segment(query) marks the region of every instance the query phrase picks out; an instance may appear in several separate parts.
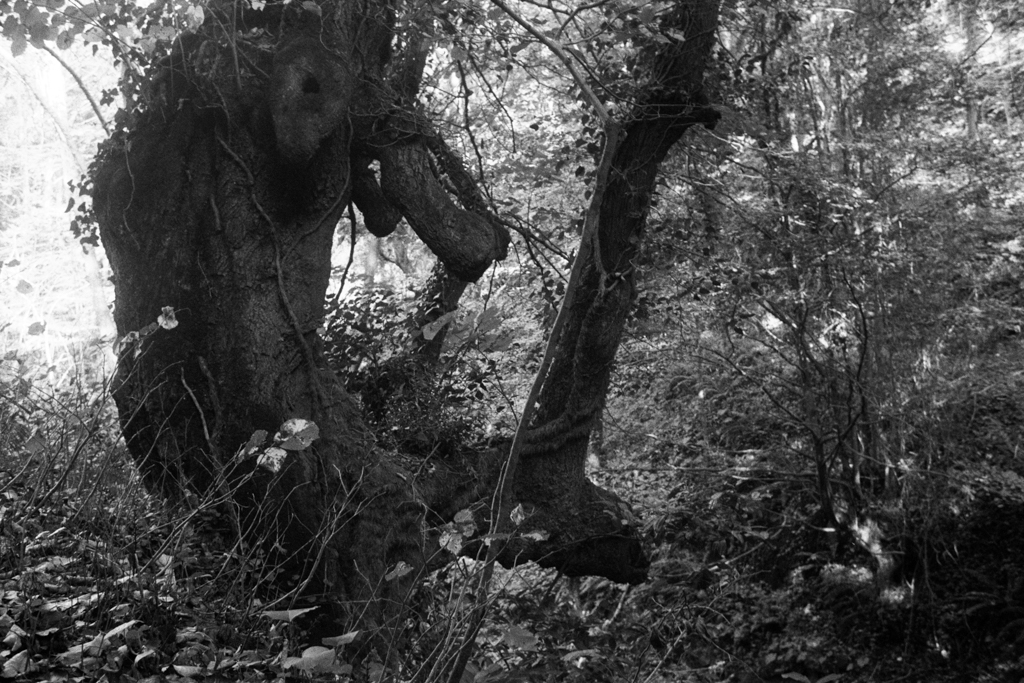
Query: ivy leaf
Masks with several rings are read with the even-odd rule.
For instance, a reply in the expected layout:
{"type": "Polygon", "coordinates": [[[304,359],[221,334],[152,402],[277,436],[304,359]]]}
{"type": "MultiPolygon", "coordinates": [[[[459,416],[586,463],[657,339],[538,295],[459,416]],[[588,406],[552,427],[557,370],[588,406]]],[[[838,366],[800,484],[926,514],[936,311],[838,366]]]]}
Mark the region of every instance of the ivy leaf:
{"type": "Polygon", "coordinates": [[[287,451],[274,447],[270,447],[258,456],[257,461],[257,465],[275,474],[279,473],[287,457],[287,451]]]}
{"type": "MultiPolygon", "coordinates": [[[[57,36],[55,42],[59,50],[66,50],[73,44],[74,36],[70,31],[65,30],[60,32],[57,36]]],[[[68,211],[70,211],[71,206],[69,205],[68,211]]],[[[73,205],[73,199],[71,201],[73,205]]]]}
{"type": "Polygon", "coordinates": [[[283,423],[274,437],[274,441],[279,448],[290,451],[305,450],[319,437],[319,428],[314,422],[299,418],[292,418],[283,423]]]}
{"type": "Polygon", "coordinates": [[[439,540],[441,547],[454,555],[458,555],[461,550],[463,543],[463,537],[461,533],[454,528],[454,525],[447,525],[451,528],[447,528],[442,533],[439,540]]]}
{"type": "Polygon", "coordinates": [[[189,30],[196,30],[202,25],[205,19],[205,13],[203,7],[200,5],[192,5],[184,12],[189,30]]]}
{"type": "Polygon", "coordinates": [[[157,321],[160,327],[166,330],[170,330],[176,328],[179,324],[176,319],[175,310],[173,307],[165,306],[162,309],[162,313],[158,316],[157,321]]]}

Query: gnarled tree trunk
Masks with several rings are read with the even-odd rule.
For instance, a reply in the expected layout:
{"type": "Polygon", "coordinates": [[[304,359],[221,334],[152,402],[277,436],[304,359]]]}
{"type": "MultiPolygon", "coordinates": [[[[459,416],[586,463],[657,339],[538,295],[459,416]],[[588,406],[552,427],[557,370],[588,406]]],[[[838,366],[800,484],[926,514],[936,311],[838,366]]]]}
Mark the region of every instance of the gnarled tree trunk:
{"type": "MultiPolygon", "coordinates": [[[[320,337],[334,229],[350,201],[360,206],[374,234],[387,234],[402,216],[445,265],[445,297],[460,289],[452,279],[473,280],[504,255],[509,237],[472,196],[473,181],[409,101],[416,55],[390,61],[395,8],[385,0],[269,5],[261,12],[214,4],[204,28],[179,40],[172,56],[150,74],[127,130],[110,140],[94,165],[94,208],[115,276],[117,329],[122,340],[115,396],[128,446],[150,488],[186,503],[198,492],[221,496],[240,510],[241,532],[266,541],[303,580],[306,593],[340,606],[338,615],[377,621],[379,600],[400,583],[383,578],[398,560],[420,563],[425,509],[446,517],[493,492],[505,450],[498,447],[448,463],[415,483],[395,456],[377,448],[358,408],[325,363],[320,337]],[[320,430],[291,438],[269,436],[292,419],[313,421],[320,430]],[[452,200],[431,170],[430,156],[442,161],[460,196],[452,200]],[[379,180],[368,165],[379,161],[379,180]]],[[[659,163],[687,126],[710,121],[701,93],[701,76],[715,23],[715,1],[679,9],[687,37],[652,65],[662,77],[630,119],[601,212],[600,245],[590,250],[583,288],[566,327],[514,493],[532,515],[528,526],[549,531],[549,541],[512,541],[501,558],[508,564],[534,559],[573,574],[599,574],[621,581],[642,581],[647,564],[634,527],[622,521],[621,500],[585,481],[583,466],[587,436],[602,403],[632,294],[631,258],[635,254],[659,163]]]]}

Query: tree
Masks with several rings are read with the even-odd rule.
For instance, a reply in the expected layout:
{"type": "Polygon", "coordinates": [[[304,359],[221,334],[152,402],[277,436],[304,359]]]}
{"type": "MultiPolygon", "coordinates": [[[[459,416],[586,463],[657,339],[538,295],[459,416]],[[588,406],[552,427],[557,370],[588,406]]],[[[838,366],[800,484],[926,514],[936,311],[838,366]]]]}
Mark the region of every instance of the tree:
{"type": "MultiPolygon", "coordinates": [[[[414,474],[408,456],[377,447],[356,402],[339,383],[325,360],[321,333],[334,230],[350,202],[359,208],[371,233],[388,235],[403,217],[442,263],[424,297],[443,306],[423,306],[423,323],[451,308],[465,281],[475,280],[506,253],[510,237],[471,175],[415,101],[429,46],[457,14],[482,20],[485,8],[363,0],[338,2],[213,2],[179,12],[193,28],[175,37],[168,52],[139,74],[126,67],[127,106],[91,169],[93,209],[115,276],[120,362],[114,391],[126,442],[149,488],[186,505],[198,494],[212,494],[237,511],[237,532],[248,539],[263,539],[309,594],[335,607],[335,617],[381,624],[388,599],[401,599],[400,562],[421,569],[429,552],[422,531],[424,520],[449,520],[460,510],[490,499],[507,472],[521,533],[514,535],[506,519],[490,520],[504,565],[533,560],[572,575],[598,575],[629,583],[643,580],[648,562],[625,502],[584,478],[585,447],[603,401],[633,292],[633,265],[661,162],[688,127],[718,120],[702,90],[702,73],[714,41],[717,0],[616,9],[612,5],[554,11],[565,30],[595,29],[593,46],[629,51],[629,74],[608,60],[588,65],[585,54],[560,49],[558,32],[540,33],[503,3],[496,3],[556,52],[603,115],[606,155],[593,194],[577,264],[579,288],[564,312],[534,418],[522,435],[518,468],[510,465],[508,439],[433,462],[430,474],[414,474]],[[594,82],[617,71],[619,82],[594,82]]],[[[69,40],[92,20],[69,11],[59,19],[4,3],[5,31],[17,44],[69,40]]],[[[97,21],[110,40],[128,25],[159,41],[165,3],[147,15],[126,5],[97,21]]]]}

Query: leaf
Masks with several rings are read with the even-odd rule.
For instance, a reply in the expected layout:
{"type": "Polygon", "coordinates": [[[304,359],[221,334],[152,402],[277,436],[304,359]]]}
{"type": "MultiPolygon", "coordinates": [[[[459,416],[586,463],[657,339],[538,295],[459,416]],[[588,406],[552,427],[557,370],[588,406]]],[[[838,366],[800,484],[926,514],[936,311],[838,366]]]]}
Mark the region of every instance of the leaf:
{"type": "Polygon", "coordinates": [[[320,646],[312,646],[303,651],[301,657],[290,657],[285,659],[282,665],[283,669],[295,669],[309,673],[331,673],[345,675],[351,673],[352,667],[346,664],[338,664],[337,659],[337,654],[334,650],[320,646]]]}
{"type": "Polygon", "coordinates": [[[23,294],[27,294],[33,291],[33,287],[30,283],[25,280],[20,280],[16,286],[16,291],[23,294]]]}
{"type": "Polygon", "coordinates": [[[112,629],[105,634],[104,640],[109,641],[114,637],[122,634],[131,628],[136,624],[140,623],[139,620],[131,620],[112,629]]]}
{"type": "Polygon", "coordinates": [[[175,309],[169,306],[164,306],[161,313],[156,320],[160,327],[166,330],[171,330],[178,326],[178,321],[176,320],[175,309]]]}
{"type": "Polygon", "coordinates": [[[818,679],[816,683],[831,683],[841,680],[842,676],[841,674],[829,674],[818,679]]]}
{"type": "Polygon", "coordinates": [[[320,646],[312,646],[303,651],[302,655],[298,657],[289,657],[284,660],[281,668],[288,669],[296,669],[308,672],[323,671],[331,666],[334,662],[336,655],[333,649],[327,648],[320,646]]]}
{"type": "Polygon", "coordinates": [[[295,451],[307,449],[319,436],[319,428],[314,422],[299,418],[293,418],[286,421],[275,435],[274,440],[278,447],[286,450],[295,451]]]}
{"type": "Polygon", "coordinates": [[[391,581],[404,576],[413,571],[413,567],[404,561],[399,561],[392,570],[385,574],[385,581],[391,581]]]}
{"type": "Polygon", "coordinates": [[[598,650],[592,649],[588,649],[586,650],[577,650],[568,653],[561,658],[563,662],[574,662],[582,658],[595,657],[599,656],[598,650]]]}
{"type": "Polygon", "coordinates": [[[29,659],[29,654],[27,650],[23,650],[13,656],[5,662],[2,674],[4,678],[13,678],[27,673],[33,668],[29,659]]]}
{"type": "Polygon", "coordinates": [[[432,340],[440,331],[447,324],[455,317],[457,311],[450,311],[423,327],[421,331],[426,340],[432,340]]]}
{"type": "Polygon", "coordinates": [[[272,611],[265,611],[260,614],[272,620],[293,622],[295,618],[318,608],[316,606],[308,608],[288,610],[272,611]]]}
{"type": "Polygon", "coordinates": [[[46,322],[34,322],[29,326],[28,330],[28,334],[34,336],[41,335],[45,331],[46,327],[46,322]]]}
{"type": "Polygon", "coordinates": [[[545,530],[535,530],[530,532],[523,534],[523,537],[529,539],[540,542],[548,540],[550,537],[550,533],[545,530]]]}
{"type": "Polygon", "coordinates": [[[57,661],[63,665],[69,667],[76,667],[84,660],[86,645],[77,645],[56,656],[57,661]]]}
{"type": "Polygon", "coordinates": [[[48,572],[61,571],[76,562],[75,558],[57,556],[53,556],[33,568],[34,571],[43,572],[48,572]]]}
{"type": "Polygon", "coordinates": [[[802,683],[812,683],[810,679],[806,676],[802,674],[795,672],[787,672],[789,673],[782,674],[780,678],[795,680],[799,681],[802,683]]]}
{"type": "Polygon", "coordinates": [[[472,511],[465,509],[459,511],[454,517],[454,524],[458,532],[464,537],[468,538],[476,533],[477,528],[472,511]]]}
{"type": "Polygon", "coordinates": [[[535,651],[540,640],[531,632],[519,626],[513,625],[505,629],[502,635],[502,641],[517,649],[529,651],[535,651]]]}
{"type": "Polygon", "coordinates": [[[493,330],[499,328],[502,323],[499,310],[495,307],[490,307],[483,311],[477,323],[477,333],[481,335],[493,330]]]}
{"type": "Polygon", "coordinates": [[[23,449],[31,455],[35,455],[45,449],[46,442],[37,431],[27,440],[23,446],[23,449]]]}
{"type": "Polygon", "coordinates": [[[441,535],[439,541],[440,546],[454,555],[458,555],[461,550],[464,541],[462,534],[453,528],[444,531],[441,535]]]}
{"type": "Polygon", "coordinates": [[[252,435],[242,451],[243,458],[255,454],[264,443],[268,434],[266,430],[256,430],[252,435]]]}
{"type": "MultiPolygon", "coordinates": [[[[23,32],[16,32],[11,39],[11,52],[13,57],[17,57],[24,53],[28,44],[23,32]]],[[[5,664],[5,673],[7,669],[5,664]]]]}
{"type": "Polygon", "coordinates": [[[188,678],[192,678],[199,677],[207,673],[207,669],[203,667],[174,664],[173,668],[178,675],[188,678]]]}
{"type": "Polygon", "coordinates": [[[203,7],[199,5],[194,5],[185,10],[185,14],[189,30],[196,30],[202,25],[205,19],[205,13],[203,7]]]}
{"type": "Polygon", "coordinates": [[[311,12],[318,16],[322,16],[322,11],[320,7],[317,3],[312,0],[305,0],[302,4],[303,9],[307,11],[311,12]]]}
{"type": "Polygon", "coordinates": [[[358,629],[354,631],[351,631],[340,636],[323,638],[322,641],[323,645],[330,647],[337,647],[349,644],[353,642],[360,632],[358,629]]]}
{"type": "Polygon", "coordinates": [[[279,473],[287,457],[287,451],[274,447],[270,447],[258,456],[257,461],[257,465],[275,474],[279,473]]]}
{"type": "Polygon", "coordinates": [[[514,524],[518,527],[528,517],[524,510],[522,504],[518,504],[510,513],[510,517],[514,524]]]}

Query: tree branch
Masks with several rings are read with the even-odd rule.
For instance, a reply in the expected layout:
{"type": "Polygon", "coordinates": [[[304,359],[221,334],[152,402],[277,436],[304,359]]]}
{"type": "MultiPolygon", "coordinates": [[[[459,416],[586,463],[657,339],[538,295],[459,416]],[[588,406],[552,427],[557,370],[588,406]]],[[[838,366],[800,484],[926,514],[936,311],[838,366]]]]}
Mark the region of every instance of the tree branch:
{"type": "Polygon", "coordinates": [[[91,106],[93,111],[108,137],[111,132],[108,124],[102,113],[101,109],[81,78],[77,73],[58,53],[48,46],[44,45],[42,49],[51,55],[71,76],[77,84],[91,106]]]}
{"type": "Polygon", "coordinates": [[[611,120],[611,116],[607,109],[590,86],[570,55],[560,44],[547,37],[529,22],[524,19],[502,0],[490,0],[503,11],[514,21],[519,24],[529,33],[548,48],[567,68],[573,79],[590,102],[602,123],[607,126],[611,120]]]}

